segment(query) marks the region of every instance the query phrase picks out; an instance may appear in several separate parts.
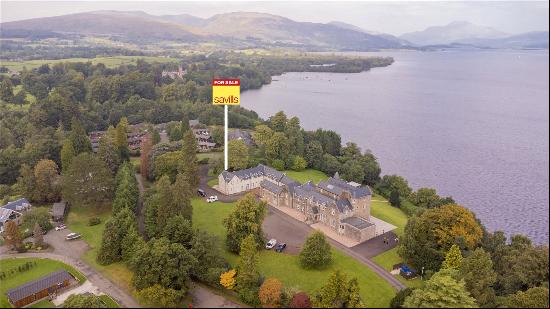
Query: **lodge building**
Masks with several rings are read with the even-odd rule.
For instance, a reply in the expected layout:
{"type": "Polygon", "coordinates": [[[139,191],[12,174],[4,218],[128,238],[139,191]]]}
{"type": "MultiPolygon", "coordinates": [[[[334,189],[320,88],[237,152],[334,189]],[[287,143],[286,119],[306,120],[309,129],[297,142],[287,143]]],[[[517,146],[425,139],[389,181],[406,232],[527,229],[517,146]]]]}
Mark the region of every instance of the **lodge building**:
{"type": "Polygon", "coordinates": [[[218,184],[218,191],[229,195],[249,191],[253,191],[269,204],[278,208],[291,208],[304,215],[306,223],[310,224],[321,223],[339,234],[356,242],[363,242],[376,236],[376,226],[370,219],[370,209],[372,193],[369,187],[352,182],[347,182],[341,179],[337,173],[326,181],[321,181],[316,185],[311,182],[300,184],[285,174],[270,167],[261,164],[252,168],[232,172],[224,171],[219,175],[218,184]]]}

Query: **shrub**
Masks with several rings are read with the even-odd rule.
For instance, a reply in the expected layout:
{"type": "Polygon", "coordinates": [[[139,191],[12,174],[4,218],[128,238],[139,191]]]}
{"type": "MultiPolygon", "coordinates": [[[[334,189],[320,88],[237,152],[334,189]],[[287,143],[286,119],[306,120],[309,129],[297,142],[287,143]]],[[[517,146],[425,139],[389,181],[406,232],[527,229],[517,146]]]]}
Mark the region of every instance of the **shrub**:
{"type": "Polygon", "coordinates": [[[204,165],[205,165],[209,163],[209,159],[210,158],[207,157],[203,158],[199,160],[198,161],[199,164],[204,165]]]}
{"type": "Polygon", "coordinates": [[[284,161],[279,159],[274,159],[271,164],[274,169],[281,171],[285,169],[285,165],[284,161]]]}
{"type": "Polygon", "coordinates": [[[308,237],[299,255],[300,264],[303,268],[310,269],[318,269],[323,268],[327,266],[331,263],[332,259],[332,255],[331,248],[328,242],[327,242],[323,233],[319,231],[315,231],[308,237]]]}
{"type": "Polygon", "coordinates": [[[227,289],[232,290],[234,289],[236,282],[236,270],[232,269],[226,272],[225,272],[220,275],[220,284],[227,289]]]}
{"type": "Polygon", "coordinates": [[[274,278],[268,278],[260,287],[258,296],[263,308],[274,308],[279,307],[281,301],[282,287],[282,283],[278,280],[274,278]]]}
{"type": "Polygon", "coordinates": [[[289,305],[290,308],[311,308],[311,302],[309,296],[304,292],[300,292],[296,294],[295,294],[291,301],[289,305]]]}
{"type": "Polygon", "coordinates": [[[97,225],[101,223],[101,219],[97,217],[93,217],[89,219],[88,224],[89,226],[93,226],[97,225]]]}
{"type": "Polygon", "coordinates": [[[304,170],[307,166],[307,161],[303,158],[300,156],[295,156],[293,160],[293,165],[292,163],[291,169],[295,171],[300,171],[304,170]]]}

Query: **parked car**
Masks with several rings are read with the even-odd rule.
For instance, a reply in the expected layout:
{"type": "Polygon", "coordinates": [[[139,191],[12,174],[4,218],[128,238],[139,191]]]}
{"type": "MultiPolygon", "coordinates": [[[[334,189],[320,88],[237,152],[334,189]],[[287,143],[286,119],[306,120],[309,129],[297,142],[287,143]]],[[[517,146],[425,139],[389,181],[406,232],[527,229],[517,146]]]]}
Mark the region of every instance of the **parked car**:
{"type": "Polygon", "coordinates": [[[72,240],[80,238],[82,236],[78,233],[71,233],[66,236],[66,240],[72,240]]]}
{"type": "Polygon", "coordinates": [[[67,228],[66,225],[62,224],[61,224],[55,227],[56,232],[57,231],[63,230],[67,228]]]}
{"type": "Polygon", "coordinates": [[[208,197],[206,201],[209,203],[213,202],[218,201],[218,197],[216,196],[212,196],[208,197]]]}
{"type": "Polygon", "coordinates": [[[275,251],[281,253],[286,247],[286,243],[281,243],[276,246],[275,251]]]}
{"type": "Polygon", "coordinates": [[[277,240],[276,239],[272,239],[268,241],[266,245],[266,249],[268,249],[268,250],[273,248],[277,244],[277,240]]]}
{"type": "Polygon", "coordinates": [[[197,191],[198,196],[205,197],[206,197],[206,193],[203,191],[205,190],[199,189],[197,191]]]}

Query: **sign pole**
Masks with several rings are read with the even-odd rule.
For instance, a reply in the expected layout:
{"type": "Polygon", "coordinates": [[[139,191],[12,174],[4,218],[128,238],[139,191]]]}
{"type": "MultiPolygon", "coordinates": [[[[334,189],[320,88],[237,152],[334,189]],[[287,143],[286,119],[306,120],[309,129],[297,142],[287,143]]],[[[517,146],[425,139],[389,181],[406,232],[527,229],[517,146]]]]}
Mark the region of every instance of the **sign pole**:
{"type": "Polygon", "coordinates": [[[228,140],[228,105],[240,105],[240,79],[213,79],[212,84],[212,103],[215,105],[224,105],[224,169],[226,172],[229,168],[228,159],[228,147],[229,149],[228,140]]]}
{"type": "Polygon", "coordinates": [[[227,172],[228,168],[228,105],[224,105],[224,127],[225,125],[224,132],[224,168],[227,172]]]}

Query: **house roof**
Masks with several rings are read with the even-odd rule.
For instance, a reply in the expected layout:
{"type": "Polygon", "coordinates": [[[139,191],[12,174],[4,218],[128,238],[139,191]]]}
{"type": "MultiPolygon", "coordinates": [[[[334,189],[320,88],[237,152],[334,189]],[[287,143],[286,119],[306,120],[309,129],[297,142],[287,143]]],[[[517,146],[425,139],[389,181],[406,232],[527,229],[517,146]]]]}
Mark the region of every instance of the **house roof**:
{"type": "Polygon", "coordinates": [[[230,172],[222,172],[223,177],[226,182],[230,181],[233,177],[237,177],[244,180],[255,177],[265,176],[269,178],[275,182],[280,182],[286,185],[290,185],[294,186],[300,184],[283,173],[265,165],[259,164],[258,166],[247,169],[230,172]]]}
{"type": "Polygon", "coordinates": [[[356,186],[359,184],[355,183],[351,184],[344,181],[335,175],[335,177],[331,177],[326,181],[320,181],[318,185],[319,187],[336,195],[340,195],[343,191],[347,191],[351,194],[353,198],[360,198],[368,196],[372,194],[368,186],[356,186]]]}
{"type": "Polygon", "coordinates": [[[10,216],[14,211],[10,209],[2,207],[1,209],[0,207],[0,227],[4,225],[2,224],[8,220],[10,216]]]}
{"type": "Polygon", "coordinates": [[[60,270],[49,274],[36,280],[26,283],[15,288],[8,290],[6,294],[11,303],[14,304],[18,301],[23,299],[29,296],[51,287],[63,282],[74,278],[65,270],[60,270]]]}
{"type": "Polygon", "coordinates": [[[52,213],[53,217],[63,217],[65,213],[66,202],[59,202],[58,203],[54,203],[52,209],[52,213]]]}
{"type": "Polygon", "coordinates": [[[342,222],[350,225],[360,230],[361,230],[374,225],[374,224],[362,218],[353,216],[355,217],[350,217],[343,220],[342,221],[342,222]]]}
{"type": "Polygon", "coordinates": [[[25,209],[27,207],[31,206],[30,202],[25,198],[22,198],[12,202],[9,202],[2,207],[5,208],[15,211],[21,211],[25,209]]]}
{"type": "Polygon", "coordinates": [[[339,198],[336,202],[336,206],[338,210],[340,213],[344,213],[346,210],[351,211],[353,211],[353,208],[350,202],[347,198],[339,198]]]}
{"type": "Polygon", "coordinates": [[[279,186],[276,184],[270,181],[266,180],[262,180],[260,184],[261,187],[271,192],[276,194],[280,194],[283,190],[283,187],[279,186]]]}
{"type": "Polygon", "coordinates": [[[328,205],[334,204],[334,200],[316,191],[315,186],[311,181],[303,185],[295,187],[294,190],[294,194],[299,197],[301,198],[305,198],[310,199],[315,202],[319,204],[323,204],[326,206],[330,206],[328,205]]]}

